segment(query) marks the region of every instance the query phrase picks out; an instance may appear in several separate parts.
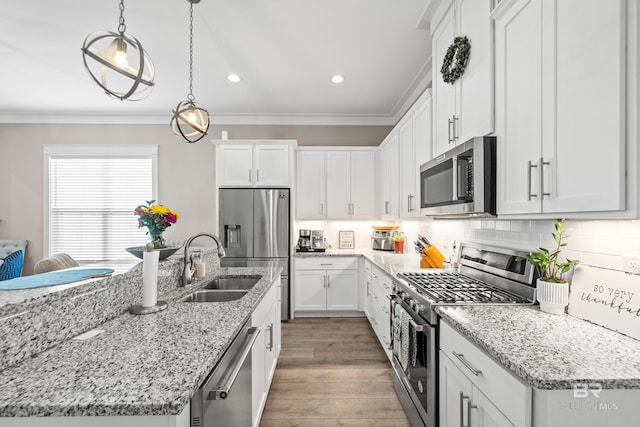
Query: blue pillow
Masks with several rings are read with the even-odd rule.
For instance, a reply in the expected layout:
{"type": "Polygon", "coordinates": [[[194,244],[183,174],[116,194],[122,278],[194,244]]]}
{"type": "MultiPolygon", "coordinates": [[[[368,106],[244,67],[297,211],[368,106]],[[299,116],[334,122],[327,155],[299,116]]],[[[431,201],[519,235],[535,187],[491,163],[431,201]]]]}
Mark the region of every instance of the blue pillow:
{"type": "Polygon", "coordinates": [[[0,280],[7,280],[19,277],[21,276],[22,267],[23,263],[23,255],[22,250],[17,250],[4,258],[3,262],[0,266],[0,280]]]}

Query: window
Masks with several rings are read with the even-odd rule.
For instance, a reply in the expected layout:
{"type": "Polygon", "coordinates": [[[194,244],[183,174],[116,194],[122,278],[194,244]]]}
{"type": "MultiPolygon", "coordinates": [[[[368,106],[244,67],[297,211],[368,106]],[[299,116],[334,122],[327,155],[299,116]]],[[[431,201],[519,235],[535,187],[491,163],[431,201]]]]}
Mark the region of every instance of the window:
{"type": "Polygon", "coordinates": [[[58,146],[46,145],[44,149],[45,159],[45,179],[49,180],[45,194],[45,256],[62,252],[67,253],[78,261],[99,261],[129,258],[126,247],[142,245],[146,241],[145,228],[139,228],[133,209],[148,200],[154,200],[157,187],[157,146],[100,147],[96,146],[58,146]]]}

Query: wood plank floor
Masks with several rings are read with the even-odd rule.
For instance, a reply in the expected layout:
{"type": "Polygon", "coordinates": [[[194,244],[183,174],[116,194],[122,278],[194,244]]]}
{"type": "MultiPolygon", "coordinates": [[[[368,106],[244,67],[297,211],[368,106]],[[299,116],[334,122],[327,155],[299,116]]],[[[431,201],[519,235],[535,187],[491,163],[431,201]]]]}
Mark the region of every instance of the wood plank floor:
{"type": "Polygon", "coordinates": [[[391,366],[367,319],[363,318],[298,318],[282,324],[282,349],[261,421],[260,427],[284,427],[365,426],[406,427],[410,425],[394,391],[391,379],[391,366]]]}

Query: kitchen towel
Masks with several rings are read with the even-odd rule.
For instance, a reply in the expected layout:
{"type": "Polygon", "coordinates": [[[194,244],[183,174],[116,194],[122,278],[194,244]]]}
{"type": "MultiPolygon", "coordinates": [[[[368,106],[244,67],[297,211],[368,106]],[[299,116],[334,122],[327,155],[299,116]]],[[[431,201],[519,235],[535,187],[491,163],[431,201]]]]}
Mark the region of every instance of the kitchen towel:
{"type": "Polygon", "coordinates": [[[52,286],[76,282],[93,278],[110,276],[115,270],[108,268],[88,268],[84,269],[77,269],[63,270],[29,276],[24,276],[0,282],[0,290],[18,290],[52,286]]]}
{"type": "Polygon", "coordinates": [[[393,322],[393,353],[398,360],[400,360],[401,340],[401,332],[400,319],[402,310],[403,310],[400,304],[395,304],[393,322]]]}
{"type": "Polygon", "coordinates": [[[401,307],[401,315],[400,319],[401,327],[401,348],[399,360],[405,372],[408,368],[409,350],[409,335],[410,337],[409,326],[410,316],[405,309],[401,307]]]}

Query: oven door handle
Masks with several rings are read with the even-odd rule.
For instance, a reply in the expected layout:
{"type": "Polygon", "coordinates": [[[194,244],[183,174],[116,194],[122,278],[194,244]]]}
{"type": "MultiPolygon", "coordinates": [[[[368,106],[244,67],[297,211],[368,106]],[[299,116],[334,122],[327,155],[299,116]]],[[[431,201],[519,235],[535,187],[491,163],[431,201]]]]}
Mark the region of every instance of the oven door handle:
{"type": "Polygon", "coordinates": [[[260,327],[250,327],[247,331],[244,343],[242,349],[238,352],[239,356],[235,362],[230,374],[228,376],[224,383],[206,390],[207,401],[208,400],[226,399],[246,359],[250,353],[255,342],[260,332],[260,327]]]}
{"type": "MultiPolygon", "coordinates": [[[[415,331],[420,332],[424,332],[425,330],[425,325],[418,324],[412,317],[411,314],[413,314],[413,310],[410,311],[405,308],[405,311],[410,314],[409,317],[409,322],[410,326],[414,328],[415,331]]],[[[401,298],[394,294],[386,296],[388,299],[397,304],[402,300],[401,298]]],[[[395,312],[391,315],[395,316],[395,312]]]]}

